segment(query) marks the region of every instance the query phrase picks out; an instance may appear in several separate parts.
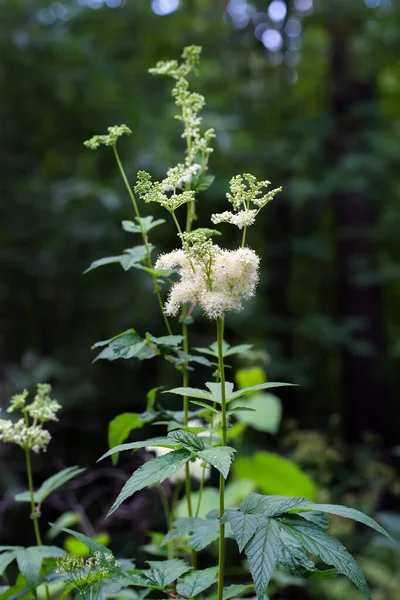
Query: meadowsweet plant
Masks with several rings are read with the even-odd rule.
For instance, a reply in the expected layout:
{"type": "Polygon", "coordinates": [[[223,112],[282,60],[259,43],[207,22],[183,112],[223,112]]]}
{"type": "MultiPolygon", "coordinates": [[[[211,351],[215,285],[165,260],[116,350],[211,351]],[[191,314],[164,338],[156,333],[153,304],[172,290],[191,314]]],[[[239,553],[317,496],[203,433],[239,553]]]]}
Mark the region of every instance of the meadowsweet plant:
{"type": "MultiPolygon", "coordinates": [[[[260,256],[248,245],[248,228],[256,224],[258,213],[281,191],[280,187],[269,190],[270,182],[246,173],[232,176],[226,196],[231,210],[211,214],[211,223],[197,224],[197,203],[202,201],[201,193],[214,183],[208,171],[215,132],[202,127],[203,96],[191,90],[190,77],[198,73],[201,48],[189,45],[182,53],[181,61],[169,60],[160,62],[150,71],[153,75],[170,77],[173,82],[172,94],[178,111],[176,117],[182,123],[184,152],[181,161],[169,169],[160,181],[154,180],[151,173],[140,171],[133,186],[129,182],[117,149],[121,137],[133,134],[126,125],[110,126],[106,135],[96,135],[84,144],[92,151],[104,146],[111,148],[133,206],[134,219],[121,222],[124,230],[140,237],[141,243],[116,256],[103,258],[92,263],[87,271],[116,262],[125,270],[136,268],[152,279],[156,307],[161,313],[165,330],[161,336],[131,328],[95,344],[94,348],[100,350],[96,360],[134,359],[139,360],[162,359],[179,372],[183,385],[167,390],[153,388],[148,391],[146,411],[139,413],[124,413],[115,417],[109,425],[108,437],[109,449],[99,460],[110,458],[116,464],[120,452],[143,450],[147,459],[128,479],[110,508],[109,514],[115,513],[123,502],[148,486],[156,485],[165,514],[166,529],[162,536],[153,534],[151,548],[157,559],[148,561],[148,569],[137,568],[131,560],[115,558],[109,549],[79,532],[64,528],[59,529],[85,543],[91,554],[90,558],[60,556],[51,580],[65,581],[64,596],[75,589],[83,598],[124,597],[144,597],[223,600],[248,595],[264,600],[274,570],[283,570],[301,577],[331,578],[339,574],[346,575],[367,598],[371,598],[366,579],[356,561],[336,538],[328,533],[327,513],[353,519],[388,535],[373,519],[356,510],[336,505],[316,504],[305,497],[269,496],[253,492],[243,496],[239,506],[226,506],[225,486],[236,452],[230,436],[235,420],[241,412],[251,410],[247,405],[247,394],[290,384],[271,381],[238,389],[226,378],[226,367],[231,357],[251,348],[247,345],[231,346],[224,338],[225,321],[255,295],[259,277],[260,256]],[[160,205],[176,230],[176,242],[169,252],[158,254],[150,240],[152,230],[166,222],[147,214],[153,203],[160,205]],[[249,574],[241,583],[231,584],[225,573],[225,538],[234,538],[240,553],[244,553],[249,574]],[[215,337],[207,348],[191,348],[189,329],[195,318],[210,319],[215,326],[215,337]],[[214,469],[218,474],[218,504],[204,518],[200,517],[206,484],[214,469]],[[127,441],[128,436],[150,423],[165,425],[165,435],[143,440],[127,441]],[[239,228],[237,248],[226,248],[220,242],[221,232],[212,226],[230,224],[239,228]],[[198,570],[198,554],[214,543],[217,547],[216,565],[198,570]],[[209,372],[203,387],[190,387],[191,372],[198,365],[209,372]],[[182,402],[179,410],[166,409],[161,400],[163,394],[176,395],[182,402]],[[184,501],[187,516],[177,518],[176,506],[184,501]],[[165,492],[167,479],[173,494],[165,492]]],[[[52,418],[58,408],[54,402],[40,400],[48,391],[38,391],[38,400],[26,407],[26,392],[14,398],[11,406],[34,419],[32,424],[0,424],[2,439],[16,442],[27,451],[44,449],[49,442],[44,431],[28,430],[52,418]]]]}

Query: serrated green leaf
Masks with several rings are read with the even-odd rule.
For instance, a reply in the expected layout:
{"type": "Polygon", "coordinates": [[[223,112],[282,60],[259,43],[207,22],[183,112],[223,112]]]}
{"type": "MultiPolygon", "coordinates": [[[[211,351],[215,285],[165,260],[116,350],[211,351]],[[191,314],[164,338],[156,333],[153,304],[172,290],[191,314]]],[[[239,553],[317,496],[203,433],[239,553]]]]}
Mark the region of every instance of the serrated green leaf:
{"type": "Polygon", "coordinates": [[[223,476],[226,479],[229,473],[230,467],[232,463],[234,454],[237,451],[233,448],[228,446],[219,446],[211,448],[197,452],[197,455],[202,458],[216,468],[223,476]]]}
{"type": "Polygon", "coordinates": [[[16,552],[16,558],[19,570],[24,577],[28,586],[31,590],[35,590],[42,580],[42,577],[40,572],[43,559],[50,557],[59,557],[64,555],[66,553],[61,549],[54,546],[35,546],[37,547],[19,548],[16,552]]]}
{"type": "Polygon", "coordinates": [[[0,575],[3,575],[4,572],[8,566],[16,557],[16,551],[14,550],[12,551],[7,551],[0,554],[0,575]]]}
{"type": "Polygon", "coordinates": [[[235,400],[242,396],[259,390],[268,389],[279,387],[294,387],[297,385],[295,384],[286,383],[282,382],[268,382],[243,388],[234,392],[229,401],[235,400]]]}
{"type": "Polygon", "coordinates": [[[193,571],[177,581],[177,585],[176,589],[178,594],[187,598],[192,598],[208,588],[217,581],[218,567],[212,567],[198,571],[193,571]]]}
{"type": "Polygon", "coordinates": [[[171,541],[180,537],[189,536],[188,543],[189,547],[196,551],[202,550],[210,544],[218,539],[219,535],[219,521],[215,519],[204,519],[197,517],[184,517],[177,519],[174,523],[174,528],[169,531],[162,541],[162,545],[165,545],[171,541]]]}
{"type": "Polygon", "coordinates": [[[361,569],[355,560],[341,542],[313,523],[294,515],[293,516],[279,519],[279,524],[283,531],[298,544],[312,554],[317,556],[327,564],[336,568],[338,572],[347,576],[369,600],[372,600],[366,579],[361,569]]]}
{"type": "Polygon", "coordinates": [[[57,519],[54,523],[54,527],[50,528],[50,529],[47,533],[47,538],[51,540],[55,539],[59,535],[60,531],[55,528],[56,527],[60,528],[61,527],[68,527],[80,523],[82,516],[79,512],[67,511],[61,515],[57,519]]]}
{"type": "Polygon", "coordinates": [[[191,453],[183,448],[178,450],[174,450],[166,454],[148,461],[136,470],[129,480],[125,484],[116,500],[112,506],[108,514],[109,516],[119,507],[122,502],[135,493],[146,487],[155,483],[160,483],[177,472],[191,457],[191,453]]]}
{"type": "Polygon", "coordinates": [[[129,450],[134,450],[147,447],[148,446],[157,446],[169,448],[173,449],[177,447],[179,444],[170,438],[166,437],[159,437],[155,438],[149,438],[149,439],[136,442],[133,442],[119,445],[109,450],[103,455],[99,458],[97,462],[101,461],[101,460],[118,452],[129,450]]]}
{"type": "MultiPolygon", "coordinates": [[[[239,584],[233,584],[229,586],[223,588],[223,600],[231,600],[232,598],[239,597],[243,594],[251,589],[253,589],[253,585],[239,584]]],[[[207,596],[207,600],[217,600],[218,596],[217,592],[207,596]]],[[[268,600],[266,597],[264,600],[268,600]]]]}
{"type": "Polygon", "coordinates": [[[142,218],[135,217],[136,223],[132,221],[126,220],[122,221],[122,228],[126,231],[132,233],[140,233],[143,231],[144,234],[146,234],[151,230],[156,227],[166,222],[164,219],[160,219],[154,220],[153,216],[148,216],[146,217],[140,217],[142,218]]]}
{"type": "Polygon", "coordinates": [[[190,565],[182,560],[178,559],[170,559],[172,560],[158,561],[147,561],[151,568],[151,569],[143,572],[146,576],[158,586],[165,587],[175,581],[185,573],[192,569],[190,565]]]}
{"type": "Polygon", "coordinates": [[[279,526],[273,519],[265,518],[265,523],[255,534],[248,543],[245,548],[245,553],[248,559],[249,567],[256,590],[258,599],[263,600],[272,575],[278,562],[281,552],[281,543],[279,533],[279,526]]]}
{"type": "Polygon", "coordinates": [[[186,387],[179,387],[164,391],[161,393],[170,393],[182,396],[187,396],[191,398],[195,398],[199,399],[208,400],[212,402],[213,400],[211,393],[208,391],[196,388],[186,387]]]}
{"type": "Polygon", "coordinates": [[[60,527],[54,524],[55,523],[50,523],[50,526],[71,536],[72,536],[87,546],[92,553],[99,552],[103,554],[109,554],[112,552],[108,548],[99,542],[77,531],[64,527],[60,527]]]}
{"type": "Polygon", "coordinates": [[[83,273],[85,274],[95,269],[105,265],[112,264],[120,263],[121,261],[122,256],[121,255],[117,256],[107,257],[93,261],[90,265],[83,273]]]}
{"type": "Polygon", "coordinates": [[[261,513],[270,517],[283,514],[293,510],[298,509],[306,504],[310,504],[307,498],[301,497],[296,497],[273,495],[264,495],[256,493],[250,493],[247,497],[243,499],[239,507],[242,512],[250,514],[261,513]]]}
{"type": "Polygon", "coordinates": [[[154,247],[150,244],[147,246],[141,245],[131,248],[124,250],[124,254],[120,258],[120,263],[123,269],[126,271],[133,268],[145,258],[149,255],[154,247]]]}
{"type": "Polygon", "coordinates": [[[220,410],[218,410],[212,406],[207,404],[207,403],[201,401],[191,400],[190,401],[191,403],[196,405],[201,406],[212,412],[219,414],[220,412],[220,410]]]}
{"type": "Polygon", "coordinates": [[[168,437],[182,445],[185,448],[190,451],[198,452],[199,451],[204,450],[205,446],[203,440],[198,436],[188,431],[182,430],[175,430],[168,433],[168,437]]]}
{"type": "MultiPolygon", "coordinates": [[[[137,413],[123,413],[114,418],[109,424],[108,433],[108,442],[109,448],[112,448],[123,443],[127,438],[131,432],[131,431],[142,428],[144,424],[154,420],[154,416],[150,414],[145,415],[137,413]]],[[[116,464],[118,459],[118,453],[113,454],[113,464],[116,464]]]]}
{"type": "Polygon", "coordinates": [[[202,172],[192,179],[191,184],[191,189],[198,192],[207,190],[212,184],[215,178],[215,176],[211,175],[207,175],[202,172]]]}
{"type": "Polygon", "coordinates": [[[183,335],[169,335],[158,337],[153,336],[149,333],[146,333],[146,339],[151,342],[159,346],[170,348],[175,348],[180,346],[183,340],[183,335]]]}
{"type": "MultiPolygon", "coordinates": [[[[85,468],[81,468],[77,466],[73,466],[62,470],[49,478],[41,485],[39,489],[34,492],[34,499],[35,503],[40,504],[53,492],[86,470],[85,468]]],[[[26,491],[15,495],[15,500],[19,502],[30,502],[31,500],[30,492],[26,491]]]]}
{"type": "MultiPolygon", "coordinates": [[[[212,396],[212,400],[218,404],[222,404],[222,389],[220,383],[210,382],[206,382],[206,386],[210,391],[212,396]]],[[[225,383],[225,400],[227,404],[232,398],[234,383],[227,381],[225,383]]]]}
{"type": "Polygon", "coordinates": [[[346,506],[326,504],[316,504],[308,502],[307,505],[300,507],[301,511],[306,510],[316,511],[351,519],[364,524],[375,530],[388,538],[394,542],[394,541],[387,531],[372,518],[362,512],[355,509],[346,507],[346,506]]]}
{"type": "Polygon", "coordinates": [[[258,528],[260,520],[258,515],[252,514],[245,514],[239,510],[233,509],[227,509],[224,514],[221,520],[224,523],[228,523],[230,524],[240,552],[242,551],[253,535],[254,535],[258,528]]]}

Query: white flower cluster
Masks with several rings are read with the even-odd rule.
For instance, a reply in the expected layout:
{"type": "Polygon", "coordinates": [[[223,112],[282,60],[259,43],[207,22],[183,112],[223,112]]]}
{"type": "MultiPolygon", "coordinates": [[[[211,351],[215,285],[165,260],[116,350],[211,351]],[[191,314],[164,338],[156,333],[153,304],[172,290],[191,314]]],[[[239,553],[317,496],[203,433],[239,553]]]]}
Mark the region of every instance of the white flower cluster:
{"type": "MultiPolygon", "coordinates": [[[[204,476],[204,480],[209,479],[211,472],[211,468],[209,464],[200,459],[194,459],[189,462],[189,469],[191,477],[200,481],[204,476]]],[[[172,449],[154,446],[149,446],[145,448],[148,452],[154,453],[158,457],[167,454],[172,451],[172,449]]],[[[184,481],[186,476],[186,470],[184,466],[169,478],[171,482],[176,483],[180,481],[184,481]]],[[[188,427],[202,427],[203,425],[199,419],[193,419],[188,422],[188,427]]],[[[208,431],[204,431],[197,434],[200,437],[210,436],[208,431]]]]}
{"type": "Polygon", "coordinates": [[[222,318],[226,312],[242,310],[242,301],[254,295],[258,277],[259,258],[255,252],[248,248],[242,248],[235,250],[224,250],[213,244],[213,251],[207,258],[189,255],[187,250],[176,250],[160,256],[155,265],[156,270],[170,270],[176,268],[181,279],[172,286],[165,307],[166,315],[176,316],[182,304],[197,303],[210,319],[222,318]]]}
{"type": "Polygon", "coordinates": [[[245,226],[247,227],[251,225],[255,222],[255,218],[257,213],[257,209],[251,209],[247,211],[244,210],[237,213],[236,214],[229,211],[226,211],[222,213],[217,213],[212,215],[211,218],[212,223],[217,224],[224,222],[230,223],[237,226],[240,230],[245,226]]]}
{"type": "Polygon", "coordinates": [[[51,389],[51,385],[47,384],[37,384],[37,392],[32,403],[25,408],[25,411],[29,414],[31,418],[42,423],[50,421],[59,421],[55,414],[61,409],[61,405],[57,401],[50,398],[51,389]]]}
{"type": "Polygon", "coordinates": [[[96,135],[83,143],[88,148],[92,150],[98,149],[100,145],[112,146],[116,145],[118,139],[124,135],[131,135],[132,133],[131,129],[127,125],[124,124],[120,125],[112,126],[107,128],[108,134],[102,135],[96,135]]]}
{"type": "Polygon", "coordinates": [[[266,180],[258,182],[255,176],[248,174],[238,175],[232,178],[230,182],[230,191],[226,195],[228,200],[233,206],[234,212],[226,211],[222,213],[216,213],[211,216],[211,221],[215,224],[226,222],[236,225],[240,229],[252,225],[255,221],[256,217],[260,211],[282,188],[280,187],[265,193],[264,189],[270,185],[270,182],[266,180]],[[250,209],[251,202],[258,208],[250,209]]]}
{"type": "Polygon", "coordinates": [[[24,449],[32,449],[35,453],[39,453],[41,451],[45,452],[49,443],[51,440],[51,434],[46,430],[42,429],[41,425],[34,425],[28,426],[24,419],[20,419],[15,423],[9,420],[0,419],[0,440],[4,442],[9,442],[14,443],[24,449]]]}
{"type": "Polygon", "coordinates": [[[167,173],[167,177],[161,182],[162,186],[162,190],[164,193],[170,191],[176,193],[176,188],[181,189],[185,187],[186,183],[190,183],[193,178],[202,167],[197,163],[195,163],[188,167],[179,163],[176,167],[169,169],[167,173]]]}
{"type": "Polygon", "coordinates": [[[20,394],[14,395],[6,412],[12,413],[16,410],[22,411],[24,417],[14,422],[7,419],[0,419],[0,441],[14,443],[24,449],[33,450],[36,454],[41,451],[45,452],[51,439],[51,435],[47,430],[43,429],[43,423],[50,421],[57,421],[56,413],[61,409],[61,405],[50,397],[51,387],[49,384],[37,384],[37,392],[32,403],[27,405],[26,402],[28,395],[27,390],[20,394]],[[32,420],[32,423],[29,422],[29,416],[32,420]]]}

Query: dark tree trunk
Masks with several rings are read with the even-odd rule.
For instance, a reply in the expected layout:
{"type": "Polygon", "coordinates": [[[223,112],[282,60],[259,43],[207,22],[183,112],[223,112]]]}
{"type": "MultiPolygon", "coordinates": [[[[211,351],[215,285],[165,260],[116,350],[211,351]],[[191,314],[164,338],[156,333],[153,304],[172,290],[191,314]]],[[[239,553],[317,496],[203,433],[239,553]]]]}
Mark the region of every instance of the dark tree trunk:
{"type": "Polygon", "coordinates": [[[360,319],[360,330],[354,334],[356,341],[362,344],[358,349],[343,351],[343,403],[345,414],[345,425],[348,442],[359,442],[367,431],[377,434],[383,443],[388,443],[388,396],[384,380],[380,373],[380,364],[385,354],[382,307],[382,290],[379,281],[360,287],[355,280],[357,266],[372,272],[377,271],[377,246],[372,233],[376,228],[377,211],[374,196],[377,192],[365,168],[347,176],[343,166],[356,158],[366,167],[369,158],[365,132],[372,133],[378,124],[374,80],[359,78],[360,62],[357,70],[350,31],[353,36],[358,23],[337,23],[330,24],[331,46],[331,77],[332,85],[331,98],[332,126],[330,156],[332,161],[331,168],[336,171],[337,182],[333,185],[332,196],[337,228],[338,290],[338,316],[340,320],[360,319]],[[361,176],[368,184],[357,185],[357,178],[361,176]]]}

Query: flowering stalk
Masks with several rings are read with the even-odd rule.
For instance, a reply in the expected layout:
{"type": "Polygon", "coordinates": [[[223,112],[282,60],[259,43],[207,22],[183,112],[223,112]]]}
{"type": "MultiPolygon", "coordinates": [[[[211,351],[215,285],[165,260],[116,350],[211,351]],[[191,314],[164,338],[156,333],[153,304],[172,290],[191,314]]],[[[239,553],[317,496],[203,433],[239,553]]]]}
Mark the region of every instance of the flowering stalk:
{"type": "MultiPolygon", "coordinates": [[[[114,155],[127,191],[131,199],[137,219],[140,228],[144,246],[145,246],[147,252],[146,256],[146,260],[150,269],[153,269],[153,266],[147,238],[142,225],[141,217],[136,200],[128,180],[124,169],[117,150],[116,143],[113,146],[114,155]]],[[[166,314],[164,308],[156,277],[152,272],[151,275],[153,281],[154,291],[157,297],[158,303],[169,335],[172,335],[172,331],[166,314]]]]}
{"type": "MultiPolygon", "coordinates": [[[[221,388],[221,412],[222,422],[221,426],[222,432],[222,440],[223,446],[227,446],[227,415],[226,406],[225,383],[224,358],[223,353],[224,318],[217,318],[218,366],[221,388]]],[[[220,521],[219,538],[219,561],[218,584],[218,600],[223,600],[224,577],[225,561],[225,524],[220,521]]],[[[224,504],[225,480],[220,472],[219,485],[219,519],[222,519],[225,508],[224,504]]]]}

